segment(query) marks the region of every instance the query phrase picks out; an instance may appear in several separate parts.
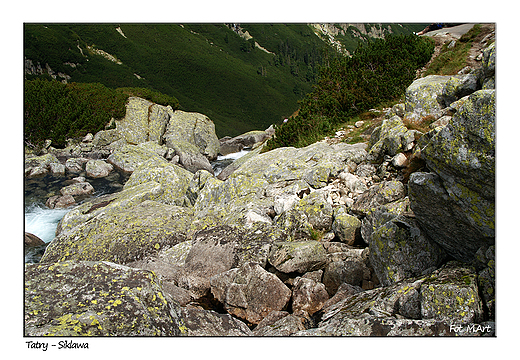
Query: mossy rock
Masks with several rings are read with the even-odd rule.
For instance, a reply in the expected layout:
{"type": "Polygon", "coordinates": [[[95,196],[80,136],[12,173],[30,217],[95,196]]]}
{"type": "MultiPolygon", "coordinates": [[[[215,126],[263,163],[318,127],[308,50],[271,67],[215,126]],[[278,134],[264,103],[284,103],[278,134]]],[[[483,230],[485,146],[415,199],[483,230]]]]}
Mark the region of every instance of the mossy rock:
{"type": "Polygon", "coordinates": [[[165,247],[171,247],[185,240],[193,217],[192,211],[187,208],[164,204],[154,201],[145,201],[136,205],[107,213],[102,213],[75,227],[70,231],[58,236],[51,242],[42,258],[41,262],[53,262],[70,260],[81,261],[109,261],[121,264],[125,264],[158,252],[165,247]]]}
{"type": "Polygon", "coordinates": [[[108,157],[107,161],[119,170],[127,173],[131,173],[137,169],[141,165],[148,160],[152,158],[159,160],[165,160],[154,152],[139,146],[126,144],[122,146],[116,150],[108,157]]]}
{"type": "Polygon", "coordinates": [[[448,124],[434,134],[421,152],[422,157],[433,174],[413,173],[409,181],[409,191],[412,208],[420,224],[432,238],[448,251],[456,259],[466,262],[471,262],[478,248],[492,246],[495,240],[495,94],[495,90],[480,90],[460,100],[461,105],[448,124]]]}
{"type": "Polygon", "coordinates": [[[165,294],[157,278],[152,272],[132,269],[127,267],[106,262],[85,262],[68,261],[57,263],[27,264],[25,268],[25,298],[24,307],[25,319],[24,336],[180,336],[183,331],[183,323],[179,305],[169,299],[165,294]]]}
{"type": "Polygon", "coordinates": [[[474,269],[468,266],[464,266],[456,262],[451,262],[434,273],[421,284],[421,312],[422,318],[427,319],[431,318],[453,322],[455,324],[463,324],[478,323],[484,319],[484,315],[483,306],[479,294],[477,275],[474,269]]]}
{"type": "Polygon", "coordinates": [[[186,191],[190,182],[193,177],[192,173],[176,165],[174,165],[161,158],[152,158],[142,163],[132,174],[125,184],[123,189],[128,190],[137,185],[141,185],[151,181],[161,184],[163,191],[162,195],[155,199],[166,204],[185,206],[191,204],[186,197],[186,191]]]}

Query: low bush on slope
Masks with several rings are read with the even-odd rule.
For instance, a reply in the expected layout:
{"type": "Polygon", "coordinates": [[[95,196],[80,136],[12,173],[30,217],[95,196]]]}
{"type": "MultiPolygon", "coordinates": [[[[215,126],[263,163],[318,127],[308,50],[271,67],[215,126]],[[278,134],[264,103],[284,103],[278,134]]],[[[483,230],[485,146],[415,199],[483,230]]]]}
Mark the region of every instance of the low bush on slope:
{"type": "Polygon", "coordinates": [[[428,62],[433,52],[434,44],[431,39],[423,38],[413,35],[393,35],[383,39],[377,39],[365,45],[360,45],[352,57],[338,58],[331,60],[328,66],[324,66],[321,70],[318,82],[313,92],[307,95],[300,103],[300,109],[297,115],[287,122],[276,128],[275,137],[268,142],[267,149],[288,146],[302,147],[310,144],[323,137],[337,125],[345,122],[350,118],[383,102],[395,99],[403,95],[406,89],[415,78],[416,70],[428,62]]]}
{"type": "Polygon", "coordinates": [[[149,89],[141,88],[127,88],[111,89],[99,83],[72,83],[66,84],[53,80],[38,79],[25,81],[24,92],[24,138],[26,145],[40,145],[44,140],[51,139],[54,147],[65,147],[66,139],[81,136],[103,130],[112,118],[119,119],[125,116],[126,109],[125,105],[129,96],[139,96],[163,105],[171,105],[173,109],[177,109],[179,104],[175,98],[149,89]]]}

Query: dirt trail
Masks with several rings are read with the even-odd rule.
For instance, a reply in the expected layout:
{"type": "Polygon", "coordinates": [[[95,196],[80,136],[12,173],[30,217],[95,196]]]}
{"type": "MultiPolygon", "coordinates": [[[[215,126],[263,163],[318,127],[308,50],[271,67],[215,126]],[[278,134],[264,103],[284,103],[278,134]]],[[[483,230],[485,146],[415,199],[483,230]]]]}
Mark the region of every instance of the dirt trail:
{"type": "MultiPolygon", "coordinates": [[[[439,55],[444,44],[447,44],[454,40],[456,41],[460,39],[460,37],[472,29],[475,24],[471,23],[472,24],[464,24],[449,28],[441,29],[429,32],[421,36],[427,36],[432,37],[435,41],[435,49],[431,59],[425,67],[418,72],[418,77],[424,72],[435,58],[439,55]]],[[[479,56],[487,46],[489,42],[495,39],[495,23],[486,23],[481,25],[481,29],[480,33],[473,42],[466,61],[467,65],[474,69],[480,67],[480,63],[479,56]]]]}

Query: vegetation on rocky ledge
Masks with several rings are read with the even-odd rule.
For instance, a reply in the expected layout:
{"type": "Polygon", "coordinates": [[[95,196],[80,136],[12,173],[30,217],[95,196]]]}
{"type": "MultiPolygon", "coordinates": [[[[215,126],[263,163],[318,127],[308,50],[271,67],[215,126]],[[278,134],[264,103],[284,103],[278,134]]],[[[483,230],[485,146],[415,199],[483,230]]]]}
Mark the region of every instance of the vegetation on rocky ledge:
{"type": "Polygon", "coordinates": [[[64,84],[55,80],[47,80],[38,78],[33,80],[26,80],[24,88],[24,138],[26,145],[40,145],[47,139],[51,140],[54,147],[62,147],[66,145],[66,139],[85,135],[90,132],[97,132],[104,129],[110,122],[112,118],[117,119],[124,118],[126,111],[125,106],[129,96],[137,96],[162,105],[169,105],[175,110],[180,106],[176,98],[145,88],[128,88],[111,89],[99,83],[76,83],[64,84]]]}
{"type": "Polygon", "coordinates": [[[375,40],[358,48],[352,57],[336,58],[331,61],[325,66],[321,70],[318,82],[313,92],[307,95],[305,99],[301,101],[299,113],[287,122],[277,127],[275,137],[269,141],[267,149],[288,146],[302,147],[311,144],[324,136],[339,124],[383,102],[399,98],[415,78],[416,70],[428,62],[433,52],[434,44],[429,38],[423,38],[412,35],[398,35],[375,40]]]}

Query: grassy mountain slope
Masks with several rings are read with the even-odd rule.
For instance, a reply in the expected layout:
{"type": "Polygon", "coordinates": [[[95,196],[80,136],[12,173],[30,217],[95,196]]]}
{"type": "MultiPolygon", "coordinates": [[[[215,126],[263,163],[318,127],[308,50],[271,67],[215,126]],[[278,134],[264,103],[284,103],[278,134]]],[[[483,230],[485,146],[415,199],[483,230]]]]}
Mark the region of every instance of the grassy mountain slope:
{"type": "MultiPolygon", "coordinates": [[[[218,136],[237,135],[253,129],[264,129],[290,115],[298,108],[298,101],[311,91],[325,52],[334,55],[335,51],[317,36],[309,24],[240,24],[241,28],[253,38],[248,40],[236,32],[236,26],[218,24],[24,24],[24,57],[45,69],[47,63],[54,73],[70,75],[69,82],[98,82],[110,88],[129,87],[140,87],[149,88],[178,98],[182,110],[200,112],[208,115],[215,123],[218,136]]],[[[37,75],[25,75],[29,80],[37,75]]],[[[402,31],[411,32],[409,26],[402,31]]]]}

